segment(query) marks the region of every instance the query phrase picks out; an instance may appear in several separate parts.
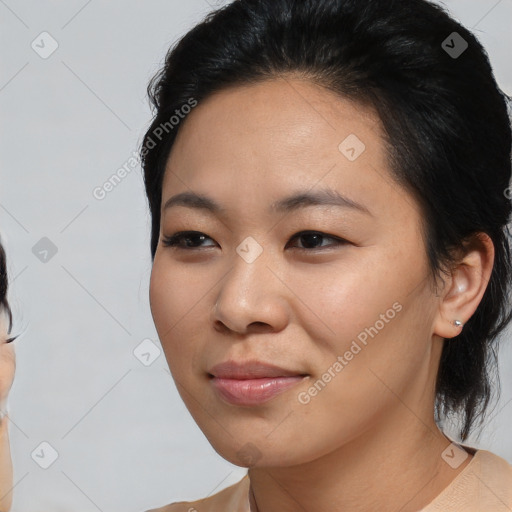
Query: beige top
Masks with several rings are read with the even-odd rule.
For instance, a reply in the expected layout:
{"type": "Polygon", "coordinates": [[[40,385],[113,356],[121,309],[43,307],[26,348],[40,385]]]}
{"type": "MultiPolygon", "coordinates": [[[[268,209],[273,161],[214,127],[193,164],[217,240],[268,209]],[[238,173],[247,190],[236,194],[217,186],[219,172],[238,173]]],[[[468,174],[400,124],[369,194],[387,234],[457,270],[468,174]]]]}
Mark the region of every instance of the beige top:
{"type": "MultiPolygon", "coordinates": [[[[488,451],[478,449],[470,462],[444,490],[428,505],[418,512],[456,511],[467,512],[512,512],[512,466],[504,459],[488,451]]],[[[177,502],[161,508],[146,512],[250,512],[249,499],[249,475],[246,475],[242,480],[210,497],[191,502],[177,502]]]]}

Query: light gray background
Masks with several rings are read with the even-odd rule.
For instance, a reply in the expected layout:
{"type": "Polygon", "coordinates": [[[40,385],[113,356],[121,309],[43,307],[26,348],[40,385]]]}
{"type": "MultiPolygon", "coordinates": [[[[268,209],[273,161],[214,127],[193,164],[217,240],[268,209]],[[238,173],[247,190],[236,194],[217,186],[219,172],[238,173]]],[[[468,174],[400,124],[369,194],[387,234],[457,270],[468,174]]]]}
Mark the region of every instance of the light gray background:
{"type": "MultiPolygon", "coordinates": [[[[183,406],[169,374],[163,354],[146,368],[132,352],[147,337],[158,343],[148,304],[148,283],[150,271],[149,220],[139,165],[103,200],[94,199],[93,192],[132,157],[151,118],[145,88],[169,46],[213,8],[206,0],[44,1],[0,0],[0,114],[2,130],[0,140],[0,210],[2,239],[7,248],[12,286],[10,296],[15,316],[14,333],[23,333],[16,344],[18,370],[10,398],[11,434],[16,483],[14,512],[138,512],[173,501],[206,496],[240,479],[247,471],[227,463],[214,452],[183,406]],[[40,468],[30,455],[43,442],[50,443],[60,456],[47,470],[40,468]],[[44,60],[30,46],[42,31],[48,31],[60,47],[44,60]],[[31,250],[42,237],[48,237],[59,251],[45,263],[39,260],[31,250]]],[[[473,27],[489,53],[500,86],[512,95],[511,42],[512,0],[453,0],[445,3],[467,27],[473,27]]],[[[489,420],[484,436],[471,444],[491,450],[512,462],[512,371],[512,349],[509,336],[501,356],[503,396],[489,420]]],[[[51,452],[39,447],[40,462],[51,452]]]]}

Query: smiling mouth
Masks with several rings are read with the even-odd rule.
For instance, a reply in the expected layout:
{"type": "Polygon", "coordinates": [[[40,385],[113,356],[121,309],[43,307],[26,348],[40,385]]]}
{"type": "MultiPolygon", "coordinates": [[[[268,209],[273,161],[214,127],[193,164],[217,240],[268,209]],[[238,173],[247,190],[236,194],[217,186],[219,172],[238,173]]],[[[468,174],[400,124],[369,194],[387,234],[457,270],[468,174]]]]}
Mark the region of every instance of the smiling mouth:
{"type": "Polygon", "coordinates": [[[228,361],[213,367],[208,374],[211,383],[216,393],[225,401],[233,405],[246,406],[252,406],[265,403],[295,386],[309,376],[308,374],[286,369],[270,364],[258,361],[251,361],[243,363],[228,361]]]}
{"type": "Polygon", "coordinates": [[[261,404],[266,402],[283,393],[301,382],[309,376],[305,375],[300,375],[291,377],[276,377],[249,379],[234,379],[220,378],[212,376],[210,381],[214,388],[223,399],[231,404],[248,406],[261,404]]]}

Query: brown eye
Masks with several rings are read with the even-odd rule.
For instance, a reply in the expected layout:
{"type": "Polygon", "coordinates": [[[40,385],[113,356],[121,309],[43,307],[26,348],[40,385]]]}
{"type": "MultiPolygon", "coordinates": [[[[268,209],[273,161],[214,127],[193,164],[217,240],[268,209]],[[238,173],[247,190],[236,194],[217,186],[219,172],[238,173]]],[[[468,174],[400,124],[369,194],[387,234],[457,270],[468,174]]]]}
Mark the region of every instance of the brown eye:
{"type": "Polygon", "coordinates": [[[325,234],[320,232],[312,231],[304,231],[298,233],[291,238],[291,240],[300,240],[303,246],[301,247],[294,247],[303,251],[327,248],[335,246],[343,245],[348,243],[347,241],[335,236],[325,234]],[[322,245],[322,242],[327,239],[335,242],[327,245],[322,245]]]}
{"type": "Polygon", "coordinates": [[[201,243],[208,239],[212,239],[204,234],[199,232],[191,231],[177,233],[169,237],[165,237],[162,241],[163,245],[167,247],[174,247],[180,249],[188,250],[195,249],[202,247],[201,243]]]}

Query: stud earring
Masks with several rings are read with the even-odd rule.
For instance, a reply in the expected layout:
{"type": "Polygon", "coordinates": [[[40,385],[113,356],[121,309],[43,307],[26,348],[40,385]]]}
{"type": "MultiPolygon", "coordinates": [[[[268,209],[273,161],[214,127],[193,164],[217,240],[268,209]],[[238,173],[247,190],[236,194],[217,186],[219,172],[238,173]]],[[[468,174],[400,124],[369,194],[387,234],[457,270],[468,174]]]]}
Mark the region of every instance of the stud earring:
{"type": "Polygon", "coordinates": [[[462,322],[458,320],[454,320],[453,324],[457,327],[462,327],[463,325],[463,323],[462,322]]]}

